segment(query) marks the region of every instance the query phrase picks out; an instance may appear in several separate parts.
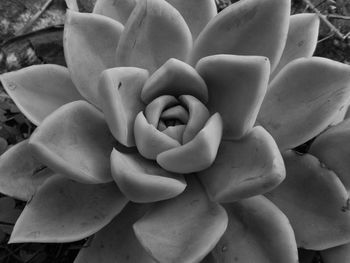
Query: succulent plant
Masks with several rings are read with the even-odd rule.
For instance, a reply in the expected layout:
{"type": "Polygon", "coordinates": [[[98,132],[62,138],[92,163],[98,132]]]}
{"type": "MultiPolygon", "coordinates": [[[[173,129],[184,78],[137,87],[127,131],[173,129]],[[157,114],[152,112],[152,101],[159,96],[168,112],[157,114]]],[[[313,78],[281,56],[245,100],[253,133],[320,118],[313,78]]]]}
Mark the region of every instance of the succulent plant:
{"type": "Polygon", "coordinates": [[[319,23],[317,16],[312,14],[290,15],[290,0],[246,0],[235,3],[218,14],[213,0],[98,0],[92,13],[78,13],[70,1],[65,24],[64,41],[65,56],[68,68],[50,64],[33,66],[1,75],[1,83],[26,117],[38,126],[30,138],[9,149],[0,158],[0,192],[28,202],[15,226],[9,242],[67,242],[79,240],[95,234],[92,244],[81,250],[75,262],[298,262],[297,247],[322,251],[327,262],[346,262],[349,256],[350,222],[348,143],[350,121],[344,120],[350,96],[350,67],[335,61],[312,56],[316,46],[319,23]],[[294,149],[316,137],[307,153],[301,154],[294,149]]]}

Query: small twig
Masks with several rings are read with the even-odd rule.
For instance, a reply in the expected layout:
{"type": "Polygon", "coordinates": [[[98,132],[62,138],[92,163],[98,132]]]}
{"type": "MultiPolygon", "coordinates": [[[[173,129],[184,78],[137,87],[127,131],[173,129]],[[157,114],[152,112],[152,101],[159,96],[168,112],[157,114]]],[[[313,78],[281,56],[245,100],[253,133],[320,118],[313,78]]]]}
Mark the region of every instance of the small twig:
{"type": "Polygon", "coordinates": [[[333,19],[348,20],[350,20],[350,16],[346,16],[333,14],[330,14],[326,16],[328,17],[326,18],[333,19]]]}
{"type": "Polygon", "coordinates": [[[317,41],[318,44],[327,40],[333,37],[334,35],[334,33],[332,33],[327,36],[317,41]]]}
{"type": "Polygon", "coordinates": [[[329,21],[326,16],[321,13],[309,0],[303,0],[304,3],[314,12],[315,12],[320,19],[322,21],[328,26],[331,31],[332,32],[338,37],[343,40],[347,38],[330,22],[329,21]]]}
{"type": "Polygon", "coordinates": [[[16,37],[17,36],[21,35],[27,32],[37,20],[42,14],[46,11],[53,1],[54,0],[47,0],[45,3],[33,17],[28,21],[24,27],[15,33],[16,37]]]}

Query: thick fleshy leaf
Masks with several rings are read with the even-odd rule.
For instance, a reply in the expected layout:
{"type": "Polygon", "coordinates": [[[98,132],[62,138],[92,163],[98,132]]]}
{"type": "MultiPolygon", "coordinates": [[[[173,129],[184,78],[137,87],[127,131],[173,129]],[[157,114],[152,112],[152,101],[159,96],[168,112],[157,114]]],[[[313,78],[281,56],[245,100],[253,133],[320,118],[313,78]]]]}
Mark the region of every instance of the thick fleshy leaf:
{"type": "Polygon", "coordinates": [[[179,97],[179,100],[185,105],[188,110],[189,114],[189,119],[187,123],[183,134],[182,143],[184,144],[192,140],[202,128],[203,128],[210,116],[210,114],[208,110],[203,103],[202,103],[196,98],[190,95],[183,95],[179,97]]]}
{"type": "Polygon", "coordinates": [[[137,240],[132,227],[133,223],[143,216],[150,206],[145,205],[140,205],[129,203],[117,217],[108,225],[96,234],[91,243],[88,241],[89,245],[81,249],[74,263],[141,263],[155,263],[155,261],[150,257],[137,240]]]}
{"type": "Polygon", "coordinates": [[[142,218],[134,224],[134,229],[137,237],[145,249],[159,262],[165,263],[170,262],[199,262],[216,244],[226,229],[228,219],[224,209],[218,204],[211,202],[206,195],[204,190],[196,178],[192,177],[188,179],[188,185],[184,193],[175,198],[154,204],[154,207],[142,218]]]}
{"type": "Polygon", "coordinates": [[[82,99],[82,98],[72,82],[67,68],[57,65],[48,64],[44,65],[36,65],[21,69],[21,70],[4,74],[0,78],[4,88],[14,101],[23,114],[32,122],[36,125],[39,125],[45,117],[61,106],[69,102],[82,99]]]}
{"type": "Polygon", "coordinates": [[[173,198],[183,192],[186,186],[186,183],[182,175],[169,173],[160,167],[156,162],[148,160],[137,154],[128,154],[122,153],[114,149],[111,155],[111,163],[112,175],[120,189],[127,198],[134,202],[147,203],[173,198]]]}
{"type": "Polygon", "coordinates": [[[298,247],[315,250],[321,250],[340,245],[350,241],[350,220],[349,197],[345,188],[335,173],[329,170],[310,154],[300,155],[292,151],[287,151],[283,156],[286,167],[286,179],[279,186],[269,193],[265,195],[283,211],[289,219],[296,236],[298,247]]]}
{"type": "Polygon", "coordinates": [[[170,108],[178,104],[179,104],[179,102],[174,96],[168,95],[163,95],[154,99],[153,101],[149,103],[145,109],[144,114],[149,124],[151,124],[155,127],[157,127],[159,123],[160,119],[159,119],[162,113],[165,109],[170,108]]]}
{"type": "Polygon", "coordinates": [[[155,160],[158,154],[162,152],[166,151],[175,147],[179,147],[180,143],[174,139],[158,130],[151,124],[148,123],[143,113],[141,111],[137,116],[135,120],[134,132],[136,145],[139,152],[144,158],[155,160]]]}
{"type": "Polygon", "coordinates": [[[147,69],[151,74],[170,58],[174,58],[185,61],[192,46],[192,39],[190,30],[179,12],[164,0],[144,0],[138,2],[129,19],[122,34],[117,50],[117,59],[116,57],[117,66],[134,66],[147,69]]]}
{"type": "Polygon", "coordinates": [[[124,27],[118,22],[110,18],[101,15],[85,13],[81,13],[67,10],[64,34],[64,47],[66,62],[71,74],[72,80],[79,91],[87,100],[97,106],[100,105],[98,91],[98,82],[100,74],[104,70],[115,66],[115,54],[119,39],[124,27]]]}
{"type": "Polygon", "coordinates": [[[309,152],[316,157],[330,169],[335,172],[340,179],[344,185],[348,192],[350,192],[350,176],[349,178],[350,170],[350,119],[347,119],[339,124],[331,127],[323,133],[316,138],[311,145],[309,152]]]}
{"type": "Polygon", "coordinates": [[[141,94],[142,100],[146,103],[150,102],[157,97],[163,95],[171,95],[177,97],[181,95],[192,95],[200,100],[205,103],[208,101],[208,91],[206,85],[204,81],[198,74],[194,68],[183,62],[177,59],[171,58],[156,71],[152,75],[147,81],[144,86],[141,94]]]}
{"type": "Polygon", "coordinates": [[[103,112],[111,132],[116,139],[122,144],[129,147],[135,146],[134,135],[133,128],[134,130],[134,121],[136,116],[145,106],[140,98],[142,88],[148,76],[148,72],[146,70],[132,67],[121,67],[117,68],[114,68],[103,71],[100,78],[99,85],[99,96],[103,112]]]}
{"type": "Polygon", "coordinates": [[[211,0],[165,0],[176,8],[181,14],[185,20],[190,29],[192,34],[193,40],[195,40],[199,34],[206,25],[217,13],[217,9],[215,3],[215,1],[211,0]]]}
{"type": "Polygon", "coordinates": [[[249,56],[221,55],[214,55],[202,59],[197,63],[196,68],[207,84],[209,93],[209,102],[207,106],[211,112],[217,111],[221,114],[224,124],[224,133],[223,137],[226,139],[237,139],[241,137],[251,129],[254,124],[266,91],[270,72],[269,60],[265,57],[249,56]]]}
{"type": "Polygon", "coordinates": [[[25,208],[17,221],[10,239],[10,243],[35,242],[56,243],[76,241],[89,236],[95,233],[110,222],[123,208],[126,204],[127,200],[121,193],[114,183],[102,184],[82,184],[59,175],[55,175],[46,181],[25,208]]]}
{"type": "Polygon", "coordinates": [[[241,139],[236,141],[223,141],[219,148],[218,155],[213,165],[209,168],[199,173],[199,177],[212,199],[219,202],[232,202],[270,191],[285,179],[285,169],[282,157],[275,142],[269,133],[260,126],[253,128],[251,132],[241,139]]]}
{"type": "Polygon", "coordinates": [[[211,166],[215,159],[218,150],[222,135],[222,121],[220,114],[216,113],[212,115],[203,128],[191,141],[179,147],[164,151],[157,155],[157,161],[160,166],[169,171],[179,173],[191,173],[203,170],[211,166]]]}
{"type": "Polygon", "coordinates": [[[139,0],[97,0],[94,7],[93,12],[93,13],[98,14],[100,14],[111,18],[123,24],[125,24],[135,6],[138,1],[139,0]]]}
{"type": "Polygon", "coordinates": [[[324,58],[314,57],[309,59],[301,58],[293,61],[286,66],[271,83],[260,110],[258,117],[258,123],[268,130],[274,138],[281,150],[290,149],[295,147],[309,140],[324,130],[328,125],[332,123],[339,110],[341,110],[347,103],[350,93],[350,66],[324,58]]]}
{"type": "Polygon", "coordinates": [[[6,195],[14,197],[18,199],[26,201],[30,200],[40,185],[54,173],[35,159],[32,155],[30,147],[28,147],[28,140],[25,140],[12,147],[0,156],[0,192],[6,195]]]}
{"type": "Polygon", "coordinates": [[[289,23],[290,5],[290,0],[267,0],[263,1],[249,0],[240,1],[226,8],[210,21],[200,34],[194,44],[194,47],[190,57],[190,64],[195,65],[199,59],[208,56],[218,54],[249,55],[267,57],[271,63],[271,69],[275,68],[282,54],[287,36],[289,23]]]}
{"type": "Polygon", "coordinates": [[[311,57],[315,49],[317,44],[319,25],[319,17],[315,14],[311,14],[304,13],[290,16],[290,22],[287,40],[283,53],[278,65],[272,74],[270,80],[274,78],[283,67],[293,60],[298,58],[307,57],[311,57]]]}
{"type": "Polygon", "coordinates": [[[221,263],[241,262],[244,263],[252,262],[267,263],[275,263],[279,262],[288,263],[293,263],[298,262],[298,252],[293,231],[286,216],[271,202],[262,196],[258,196],[242,200],[225,206],[229,219],[228,227],[225,233],[217,245],[212,252],[214,262],[221,263]]]}
{"type": "Polygon", "coordinates": [[[322,262],[327,263],[346,263],[350,262],[350,243],[344,245],[332,248],[326,250],[320,251],[322,258],[322,262]]]}
{"type": "Polygon", "coordinates": [[[110,154],[113,148],[115,140],[111,134],[101,112],[85,101],[77,101],[65,105],[57,110],[44,120],[42,124],[36,129],[30,139],[29,144],[33,153],[37,159],[55,171],[78,181],[86,183],[101,183],[113,180],[110,170],[110,154]]]}

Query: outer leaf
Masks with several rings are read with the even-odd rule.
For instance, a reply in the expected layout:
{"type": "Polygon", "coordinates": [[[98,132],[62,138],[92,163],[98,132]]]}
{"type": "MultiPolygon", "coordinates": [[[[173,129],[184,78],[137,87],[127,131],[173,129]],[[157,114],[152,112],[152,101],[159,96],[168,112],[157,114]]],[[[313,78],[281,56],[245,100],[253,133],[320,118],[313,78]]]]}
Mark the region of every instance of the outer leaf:
{"type": "Polygon", "coordinates": [[[307,59],[301,58],[289,63],[272,82],[263,102],[258,118],[258,122],[271,133],[281,150],[290,149],[295,147],[307,141],[315,136],[325,129],[328,125],[332,123],[339,110],[341,110],[347,103],[350,93],[350,66],[337,62],[323,58],[314,57],[307,59]]]}
{"type": "Polygon", "coordinates": [[[187,187],[184,193],[173,199],[156,203],[152,209],[142,218],[134,224],[134,229],[137,237],[143,246],[156,261],[164,263],[171,262],[179,262],[183,263],[192,262],[199,262],[216,244],[224,232],[227,226],[227,216],[224,210],[220,205],[210,202],[199,182],[194,178],[189,178],[187,187]]]}
{"type": "Polygon", "coordinates": [[[350,180],[349,176],[350,170],[350,150],[349,146],[350,140],[350,119],[348,119],[335,126],[331,127],[315,139],[310,148],[309,152],[315,156],[330,169],[335,172],[340,179],[349,193],[350,190],[350,180]]]}
{"type": "Polygon", "coordinates": [[[139,0],[97,0],[94,7],[93,12],[93,13],[98,14],[100,14],[111,18],[123,24],[125,24],[135,6],[138,1],[139,0]]]}
{"type": "Polygon", "coordinates": [[[289,22],[290,4],[290,0],[266,0],[262,1],[250,0],[246,0],[235,3],[221,12],[209,22],[200,34],[194,44],[190,59],[190,64],[195,65],[199,59],[210,55],[221,54],[248,55],[261,56],[268,57],[271,63],[271,69],[275,68],[282,54],[287,37],[289,22]]]}
{"type": "Polygon", "coordinates": [[[115,66],[115,51],[117,47],[120,35],[123,30],[123,26],[118,22],[109,18],[97,14],[81,13],[68,10],[66,16],[66,20],[64,34],[64,48],[66,61],[73,81],[79,91],[87,100],[96,105],[100,105],[98,93],[98,80],[100,73],[104,70],[115,66]]]}
{"type": "Polygon", "coordinates": [[[54,173],[36,160],[32,155],[30,147],[28,147],[28,140],[25,140],[7,150],[0,158],[0,192],[6,195],[22,200],[26,201],[30,200],[40,185],[54,173]]]}
{"type": "Polygon", "coordinates": [[[121,190],[127,198],[134,202],[146,203],[159,201],[175,197],[176,196],[183,192],[186,186],[186,182],[182,175],[169,173],[158,166],[156,162],[147,160],[138,154],[124,154],[114,149],[111,156],[111,162],[112,176],[121,190]]]}
{"type": "Polygon", "coordinates": [[[57,65],[47,64],[45,65],[36,65],[25,68],[18,71],[8,73],[1,75],[0,79],[5,89],[14,101],[23,114],[32,122],[36,125],[39,125],[45,117],[61,106],[69,102],[82,99],[82,98],[72,82],[67,68],[57,65]]]}
{"type": "Polygon", "coordinates": [[[74,262],[75,263],[116,263],[114,262],[123,263],[156,263],[146,252],[140,244],[136,237],[132,228],[133,223],[145,214],[145,213],[150,207],[145,205],[138,205],[129,203],[121,213],[108,225],[96,234],[92,242],[87,246],[82,248],[74,262]]]}
{"type": "Polygon", "coordinates": [[[110,170],[110,155],[115,141],[113,137],[110,133],[108,127],[103,118],[102,114],[91,105],[83,101],[76,101],[63,106],[50,115],[35,131],[30,139],[29,144],[37,159],[55,171],[76,180],[86,183],[100,183],[113,181],[110,170]]]}
{"type": "Polygon", "coordinates": [[[210,195],[215,201],[224,202],[232,202],[267,192],[280,184],[285,177],[285,169],[282,157],[276,144],[270,134],[260,126],[253,128],[251,132],[241,139],[237,141],[223,141],[220,146],[217,157],[213,165],[209,168],[199,173],[199,177],[205,187],[210,195]]]}
{"type": "Polygon", "coordinates": [[[176,97],[182,95],[193,95],[198,99],[205,103],[208,101],[208,91],[206,85],[204,81],[198,74],[194,68],[183,62],[173,58],[171,58],[156,71],[147,81],[144,86],[142,90],[141,96],[142,100],[146,103],[150,102],[159,96],[164,95],[171,95],[176,97]]]}
{"type": "Polygon", "coordinates": [[[156,159],[159,165],[168,171],[179,173],[189,173],[201,171],[211,166],[215,159],[221,139],[222,133],[222,120],[219,113],[214,113],[206,123],[202,130],[189,142],[179,147],[176,147],[158,154],[156,159]]]}
{"type": "Polygon", "coordinates": [[[135,146],[133,127],[136,115],[145,107],[140,97],[142,88],[148,77],[148,72],[143,69],[128,67],[120,67],[106,70],[101,74],[99,85],[99,94],[102,109],[109,127],[113,135],[119,142],[128,147],[135,146]]]}
{"type": "Polygon", "coordinates": [[[176,8],[181,14],[184,18],[190,29],[192,34],[193,40],[195,40],[199,34],[206,25],[217,13],[217,9],[214,1],[210,0],[165,0],[176,8]]]}
{"type": "Polygon", "coordinates": [[[308,154],[300,156],[292,151],[288,151],[283,155],[287,173],[286,178],[281,184],[266,196],[284,212],[290,221],[295,233],[298,246],[303,248],[315,250],[321,250],[340,245],[350,241],[350,213],[348,208],[349,198],[347,191],[335,173],[322,166],[320,162],[314,157],[308,154]]]}
{"type": "Polygon", "coordinates": [[[298,252],[293,231],[286,216],[274,205],[268,200],[262,196],[257,196],[252,198],[242,200],[225,206],[229,219],[228,227],[225,233],[215,248],[212,253],[215,261],[219,263],[244,262],[274,263],[278,262],[291,263],[298,262],[298,252]]]}
{"type": "Polygon", "coordinates": [[[10,243],[35,242],[55,243],[77,241],[95,233],[110,222],[122,209],[126,205],[127,201],[121,193],[114,183],[90,185],[76,182],[62,176],[57,175],[47,180],[34,197],[27,205],[16,223],[10,239],[10,243]]]}
{"type": "Polygon", "coordinates": [[[336,247],[321,251],[322,261],[325,263],[346,263],[350,262],[350,243],[344,245],[336,247]]]}
{"type": "Polygon", "coordinates": [[[224,139],[238,139],[248,132],[253,127],[267,88],[270,67],[268,59],[264,57],[224,55],[216,55],[203,58],[197,63],[196,68],[207,84],[209,92],[209,101],[208,106],[209,110],[213,112],[218,111],[222,116],[224,123],[224,139]]]}
{"type": "Polygon", "coordinates": [[[181,60],[185,60],[192,45],[192,39],[191,34],[184,20],[177,10],[165,1],[161,0],[143,0],[138,3],[131,15],[126,25],[120,40],[117,51],[117,66],[134,66],[147,69],[151,74],[170,58],[175,58],[181,60]]]}
{"type": "Polygon", "coordinates": [[[311,57],[315,50],[317,44],[319,25],[319,17],[315,14],[309,14],[304,13],[290,16],[290,22],[287,40],[282,56],[279,62],[277,68],[273,72],[270,79],[273,79],[280,71],[283,67],[293,60],[298,58],[305,57],[311,57]]]}
{"type": "Polygon", "coordinates": [[[158,154],[173,148],[180,146],[180,143],[171,137],[160,131],[155,128],[152,124],[148,123],[143,113],[141,111],[137,116],[135,120],[134,130],[135,138],[136,145],[140,154],[145,158],[155,160],[158,154]]]}

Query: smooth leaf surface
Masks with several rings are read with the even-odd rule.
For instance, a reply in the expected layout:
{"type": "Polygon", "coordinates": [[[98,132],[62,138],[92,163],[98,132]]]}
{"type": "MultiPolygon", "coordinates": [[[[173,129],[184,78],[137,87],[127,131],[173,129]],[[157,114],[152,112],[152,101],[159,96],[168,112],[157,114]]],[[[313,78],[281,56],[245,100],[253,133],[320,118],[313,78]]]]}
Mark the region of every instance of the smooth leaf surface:
{"type": "Polygon", "coordinates": [[[134,229],[138,239],[149,254],[159,262],[165,263],[170,262],[199,262],[216,244],[226,229],[227,225],[227,215],[224,209],[219,205],[210,201],[206,195],[204,190],[198,181],[194,177],[188,179],[188,185],[184,193],[175,198],[154,204],[154,207],[143,217],[134,224],[134,229]]]}
{"type": "Polygon", "coordinates": [[[285,176],[285,169],[282,157],[275,142],[269,133],[260,126],[253,128],[251,132],[241,139],[236,141],[223,141],[219,148],[218,155],[211,167],[199,173],[199,178],[205,187],[212,199],[219,202],[232,202],[264,193],[271,190],[284,180],[285,176]]]}
{"type": "Polygon", "coordinates": [[[25,68],[18,71],[11,72],[1,75],[0,79],[5,89],[14,101],[23,114],[32,122],[36,125],[39,125],[43,120],[46,117],[59,107],[65,104],[73,101],[83,99],[75,87],[71,80],[67,68],[58,65],[50,64],[45,65],[36,65],[25,68]]]}
{"type": "Polygon", "coordinates": [[[142,156],[148,159],[155,160],[158,154],[173,148],[180,146],[180,143],[171,137],[162,132],[158,130],[151,124],[147,121],[143,113],[141,111],[137,116],[135,120],[134,130],[135,138],[136,145],[139,152],[142,156]]]}
{"type": "Polygon", "coordinates": [[[183,62],[176,59],[172,58],[167,61],[156,71],[152,74],[143,87],[141,97],[144,102],[147,103],[162,95],[171,95],[177,97],[181,95],[191,95],[195,97],[205,103],[208,101],[208,91],[206,85],[204,81],[198,74],[194,68],[183,62]]]}
{"type": "Polygon", "coordinates": [[[258,117],[258,123],[268,130],[276,141],[281,151],[293,148],[309,140],[323,131],[326,127],[332,123],[337,113],[347,105],[350,94],[350,66],[324,58],[314,57],[309,59],[301,58],[293,61],[286,66],[271,83],[260,110],[258,117]]]}
{"type": "Polygon", "coordinates": [[[182,139],[182,144],[184,144],[192,140],[197,134],[204,126],[208,120],[210,116],[210,114],[208,110],[203,103],[200,102],[196,97],[189,95],[182,95],[178,98],[187,109],[189,114],[189,118],[187,123],[186,124],[182,139]]]}
{"type": "Polygon", "coordinates": [[[116,263],[114,262],[123,263],[155,263],[155,261],[150,257],[137,240],[132,227],[133,223],[143,216],[150,206],[145,205],[140,205],[129,203],[117,217],[108,225],[96,234],[92,242],[87,246],[82,248],[74,262],[75,263],[116,263]]]}
{"type": "Polygon", "coordinates": [[[199,34],[206,25],[217,13],[217,9],[214,1],[210,0],[165,0],[172,5],[178,10],[185,20],[192,34],[193,40],[195,40],[199,34]]]}
{"type": "Polygon", "coordinates": [[[111,18],[123,24],[125,24],[135,6],[138,1],[139,0],[97,0],[94,7],[93,12],[93,13],[103,15],[111,18]]]}
{"type": "Polygon", "coordinates": [[[350,119],[347,119],[336,126],[332,126],[323,133],[316,138],[311,145],[309,152],[310,153],[315,156],[330,169],[335,172],[340,179],[349,193],[350,189],[350,180],[349,176],[350,170],[350,150],[349,146],[350,142],[350,119]]]}
{"type": "Polygon", "coordinates": [[[266,0],[262,1],[250,0],[245,0],[233,4],[222,11],[210,21],[200,34],[196,40],[190,58],[190,64],[195,65],[199,59],[208,56],[218,54],[247,55],[260,56],[267,57],[270,61],[272,70],[275,68],[282,54],[288,32],[290,8],[290,0],[266,0]]]}
{"type": "Polygon", "coordinates": [[[265,57],[249,56],[221,55],[214,55],[202,59],[197,63],[196,68],[207,84],[209,93],[209,102],[207,106],[210,111],[214,112],[218,111],[222,116],[224,124],[223,138],[227,139],[238,139],[248,132],[253,126],[266,92],[270,70],[269,60],[265,57]]]}
{"type": "Polygon", "coordinates": [[[30,139],[29,144],[33,153],[37,159],[55,171],[78,181],[86,183],[101,183],[113,180],[111,175],[110,166],[110,154],[116,141],[111,134],[101,112],[85,101],[76,101],[63,106],[50,115],[35,131],[30,139]]]}
{"type": "Polygon", "coordinates": [[[153,100],[147,105],[145,109],[144,114],[149,124],[151,124],[155,127],[157,127],[160,121],[160,117],[163,111],[176,105],[180,103],[179,102],[174,96],[168,95],[163,95],[158,97],[153,100]]]}
{"type": "Polygon", "coordinates": [[[220,114],[216,113],[211,116],[205,125],[193,139],[187,143],[179,147],[175,147],[169,150],[164,151],[157,155],[157,163],[166,170],[177,173],[191,173],[203,170],[211,166],[215,159],[218,150],[222,135],[222,121],[220,114]]]}
{"type": "Polygon", "coordinates": [[[173,174],[162,169],[156,162],[148,160],[137,154],[128,154],[122,153],[114,149],[111,156],[111,163],[112,175],[120,189],[128,199],[134,202],[147,203],[159,201],[175,197],[176,196],[183,192],[186,186],[186,182],[183,176],[179,174],[173,174]]]}
{"type": "Polygon", "coordinates": [[[134,135],[134,131],[133,133],[135,117],[145,106],[141,100],[141,91],[144,84],[148,77],[148,73],[146,70],[132,67],[120,67],[106,70],[101,74],[99,84],[99,98],[101,103],[101,107],[111,132],[116,139],[122,144],[129,147],[135,146],[134,135]]]}
{"type": "Polygon", "coordinates": [[[318,36],[319,26],[320,22],[318,16],[315,14],[310,14],[304,13],[290,16],[290,21],[288,34],[286,44],[284,48],[282,56],[276,68],[273,72],[271,76],[270,81],[277,75],[284,66],[295,59],[305,57],[311,57],[314,52],[316,48],[318,36]]]}
{"type": "Polygon", "coordinates": [[[38,187],[48,178],[54,173],[36,160],[32,154],[29,146],[28,145],[28,140],[25,140],[8,149],[5,153],[0,156],[0,192],[6,195],[25,201],[30,200],[37,190],[38,187]]]}
{"type": "Polygon", "coordinates": [[[116,60],[117,66],[133,66],[147,69],[151,74],[170,58],[174,58],[185,61],[192,46],[192,38],[191,33],[186,23],[178,11],[164,0],[144,0],[138,2],[129,19],[122,34],[117,50],[117,56],[116,60]]]}
{"type": "Polygon", "coordinates": [[[258,196],[247,199],[241,200],[225,206],[229,218],[228,227],[225,233],[212,252],[212,254],[215,260],[212,262],[223,263],[239,262],[246,263],[250,262],[269,263],[283,262],[286,263],[293,263],[298,262],[298,253],[293,230],[290,225],[287,217],[273,204],[268,200],[262,196],[258,196]]]}
{"type": "Polygon", "coordinates": [[[321,250],[340,245],[350,241],[350,221],[349,198],[347,191],[335,173],[328,169],[323,165],[313,156],[309,154],[299,155],[292,151],[287,151],[283,156],[286,168],[286,179],[276,188],[266,195],[274,204],[278,206],[289,219],[296,236],[298,247],[315,250],[321,250]]]}
{"type": "Polygon", "coordinates": [[[100,106],[98,91],[98,84],[99,76],[103,70],[110,68],[115,66],[115,54],[119,39],[124,27],[118,22],[110,18],[101,15],[85,13],[81,13],[68,10],[66,16],[66,20],[64,32],[64,47],[65,57],[73,82],[83,97],[96,106],[100,106]]]}
{"type": "Polygon", "coordinates": [[[95,233],[110,222],[123,208],[126,204],[127,200],[121,193],[114,183],[102,184],[82,184],[59,175],[55,175],[46,181],[37,193],[24,209],[15,226],[9,243],[35,242],[58,243],[76,241],[89,236],[95,233]]]}

